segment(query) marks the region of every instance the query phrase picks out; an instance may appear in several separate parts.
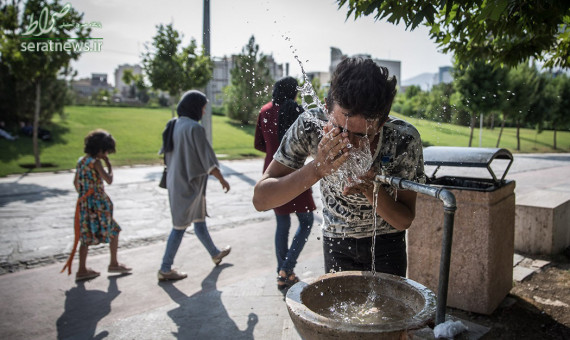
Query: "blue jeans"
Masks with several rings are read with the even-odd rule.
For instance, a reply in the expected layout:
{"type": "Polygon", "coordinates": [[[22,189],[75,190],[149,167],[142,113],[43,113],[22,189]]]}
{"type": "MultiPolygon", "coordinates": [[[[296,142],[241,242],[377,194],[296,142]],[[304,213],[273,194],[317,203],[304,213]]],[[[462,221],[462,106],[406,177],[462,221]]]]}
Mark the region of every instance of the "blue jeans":
{"type": "Polygon", "coordinates": [[[294,236],[290,248],[288,245],[289,232],[291,225],[291,218],[289,214],[285,215],[276,215],[277,225],[275,236],[275,243],[277,262],[277,273],[281,270],[285,271],[288,275],[292,273],[297,263],[297,260],[310,234],[314,218],[312,212],[307,212],[305,213],[296,213],[299,221],[299,226],[294,236]]]}
{"type": "MultiPolygon", "coordinates": [[[[185,230],[172,229],[168,239],[160,270],[163,272],[168,272],[170,271],[175,257],[183,237],[185,230]]],[[[209,233],[205,222],[194,222],[194,230],[197,237],[207,250],[211,257],[216,255],[221,252],[214,244],[209,233]]]]}

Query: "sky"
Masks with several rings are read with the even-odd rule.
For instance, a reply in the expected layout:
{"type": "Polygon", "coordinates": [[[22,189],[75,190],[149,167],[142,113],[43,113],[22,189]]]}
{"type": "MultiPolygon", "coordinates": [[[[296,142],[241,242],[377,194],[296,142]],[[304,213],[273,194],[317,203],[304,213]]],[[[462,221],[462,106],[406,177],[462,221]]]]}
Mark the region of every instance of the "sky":
{"type": "MultiPolygon", "coordinates": [[[[218,57],[239,54],[253,34],[262,54],[272,55],[278,64],[290,63],[290,75],[300,77],[302,73],[295,56],[302,62],[305,71],[328,71],[330,63],[330,47],[338,47],[345,55],[368,54],[373,58],[401,61],[401,78],[405,80],[425,72],[436,73],[440,66],[452,65],[452,56],[438,52],[437,46],[429,37],[428,29],[422,26],[412,31],[406,30],[404,24],[394,25],[385,21],[374,21],[373,16],[346,19],[347,7],[343,7],[339,10],[336,1],[329,0],[210,0],[210,26],[211,56],[218,57]]],[[[102,27],[92,29],[91,38],[104,38],[101,52],[83,53],[78,61],[73,62],[72,66],[78,71],[78,78],[90,77],[91,73],[106,73],[110,82],[114,84],[114,72],[118,65],[140,63],[145,44],[151,42],[158,24],[173,24],[174,28],[183,34],[183,45],[189,44],[191,38],[202,44],[203,16],[203,0],[68,0],[74,9],[84,14],[83,23],[100,22],[102,27]]]]}

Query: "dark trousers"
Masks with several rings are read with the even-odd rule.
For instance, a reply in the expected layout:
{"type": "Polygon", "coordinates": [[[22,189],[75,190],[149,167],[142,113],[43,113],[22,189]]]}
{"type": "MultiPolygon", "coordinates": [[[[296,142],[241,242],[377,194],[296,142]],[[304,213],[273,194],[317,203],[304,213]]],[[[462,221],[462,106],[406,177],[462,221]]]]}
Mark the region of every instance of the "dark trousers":
{"type": "MultiPolygon", "coordinates": [[[[372,237],[360,238],[335,238],[323,237],[323,245],[325,268],[326,273],[333,271],[372,271],[372,256],[371,252],[372,244],[372,237]]],[[[380,235],[376,236],[375,251],[375,266],[376,272],[388,273],[405,277],[407,268],[407,256],[405,238],[405,231],[380,235]]]]}

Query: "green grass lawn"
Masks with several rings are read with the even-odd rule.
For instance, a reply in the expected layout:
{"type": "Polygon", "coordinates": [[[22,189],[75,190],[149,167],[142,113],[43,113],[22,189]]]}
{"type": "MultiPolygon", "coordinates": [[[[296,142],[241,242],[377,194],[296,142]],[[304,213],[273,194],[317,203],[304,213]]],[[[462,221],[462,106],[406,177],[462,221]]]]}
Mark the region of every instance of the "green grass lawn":
{"type": "MultiPolygon", "coordinates": [[[[21,137],[15,141],[0,140],[0,176],[17,173],[66,170],[74,168],[78,158],[83,155],[83,138],[90,131],[97,128],[105,129],[112,133],[117,142],[117,153],[110,157],[114,166],[141,164],[160,164],[161,160],[158,151],[161,145],[161,134],[167,121],[171,118],[171,109],[97,107],[87,107],[71,106],[65,108],[64,118],[55,117],[51,126],[46,127],[52,131],[53,140],[46,142],[40,141],[41,161],[46,167],[30,170],[26,167],[34,163],[31,138],[21,137]]],[[[261,157],[265,155],[254,149],[253,144],[255,125],[243,126],[230,120],[226,117],[213,116],[213,146],[220,159],[238,159],[246,157],[261,157]]],[[[415,125],[421,133],[423,141],[428,145],[453,146],[468,146],[469,128],[394,115],[415,125]]],[[[552,150],[553,140],[551,131],[545,131],[539,134],[535,130],[521,129],[521,152],[570,152],[570,131],[558,132],[558,150],[552,150]]],[[[514,152],[516,147],[515,129],[509,127],[503,133],[500,147],[507,148],[514,152]]],[[[495,147],[499,129],[492,130],[484,129],[482,147],[495,147]]],[[[478,146],[479,130],[475,129],[473,146],[478,146]]]]}
{"type": "MultiPolygon", "coordinates": [[[[499,147],[508,149],[514,153],[537,153],[560,152],[570,152],[570,131],[557,131],[557,150],[553,150],[553,131],[549,130],[539,133],[534,129],[520,129],[520,151],[516,150],[517,142],[515,128],[505,128],[502,135],[499,147]]],[[[392,113],[390,114],[407,121],[414,125],[420,133],[424,144],[438,146],[468,146],[470,131],[469,127],[455,125],[435,122],[427,120],[407,117],[399,114],[392,113]]],[[[481,147],[495,148],[500,130],[500,125],[491,130],[483,127],[481,147]]],[[[472,147],[479,147],[479,133],[480,129],[478,127],[474,129],[472,147]]]]}

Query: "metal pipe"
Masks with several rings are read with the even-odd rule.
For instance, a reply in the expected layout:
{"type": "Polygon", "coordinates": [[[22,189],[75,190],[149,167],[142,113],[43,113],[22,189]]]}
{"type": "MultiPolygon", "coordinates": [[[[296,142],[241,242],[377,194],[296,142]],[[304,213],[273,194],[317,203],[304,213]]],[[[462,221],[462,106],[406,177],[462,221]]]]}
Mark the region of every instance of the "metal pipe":
{"type": "MultiPolygon", "coordinates": [[[[438,283],[438,290],[436,312],[436,325],[445,322],[450,264],[454,219],[454,215],[456,210],[456,200],[454,194],[447,189],[435,187],[411,181],[396,177],[383,175],[379,175],[375,177],[375,182],[388,184],[396,189],[405,190],[409,190],[440,199],[443,203],[444,207],[444,220],[441,255],[440,262],[440,269],[438,283]]],[[[379,189],[379,185],[375,184],[375,194],[379,189]]]]}

